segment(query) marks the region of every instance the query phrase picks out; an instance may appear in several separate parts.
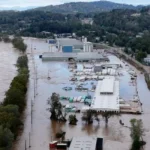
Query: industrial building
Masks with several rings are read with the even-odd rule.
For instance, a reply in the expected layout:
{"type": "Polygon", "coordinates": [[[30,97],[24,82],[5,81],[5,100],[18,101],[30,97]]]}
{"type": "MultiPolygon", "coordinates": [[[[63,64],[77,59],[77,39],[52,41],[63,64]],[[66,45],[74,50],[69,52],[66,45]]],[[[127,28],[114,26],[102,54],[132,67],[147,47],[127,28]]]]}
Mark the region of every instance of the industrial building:
{"type": "Polygon", "coordinates": [[[83,53],[85,52],[75,53],[69,53],[57,52],[53,53],[49,52],[46,52],[42,54],[42,60],[45,61],[68,61],[73,60],[77,62],[86,62],[94,60],[101,62],[99,61],[105,61],[105,57],[104,57],[100,54],[96,52],[89,52],[83,53]]]}
{"type": "Polygon", "coordinates": [[[56,44],[59,51],[62,52],[67,53],[71,53],[86,52],[91,52],[93,49],[93,44],[91,42],[87,42],[87,39],[85,38],[81,41],[76,39],[66,38],[58,38],[57,40],[57,44],[56,44]]]}
{"type": "Polygon", "coordinates": [[[150,63],[150,55],[146,55],[148,56],[145,58],[144,59],[145,64],[146,63],[150,63]]]}
{"type": "MultiPolygon", "coordinates": [[[[95,94],[92,101],[91,106],[88,108],[86,108],[87,110],[88,109],[99,111],[114,111],[118,112],[120,111],[119,100],[119,81],[114,79],[116,78],[114,77],[110,76],[112,77],[105,77],[103,80],[99,81],[98,82],[95,92],[95,94]]],[[[85,108],[83,108],[84,110],[85,108]]]]}
{"type": "MultiPolygon", "coordinates": [[[[109,69],[112,70],[110,71],[115,70],[121,66],[121,64],[116,64],[118,63],[114,64],[106,63],[108,64],[98,64],[97,66],[97,63],[94,67],[94,72],[100,72],[104,70],[102,69],[109,69]]],[[[104,56],[103,55],[104,59],[102,60],[108,62],[109,61],[108,57],[104,56]]]]}
{"type": "Polygon", "coordinates": [[[69,148],[69,150],[103,150],[103,138],[99,138],[90,136],[86,137],[74,137],[71,142],[71,144],[69,148]]]}

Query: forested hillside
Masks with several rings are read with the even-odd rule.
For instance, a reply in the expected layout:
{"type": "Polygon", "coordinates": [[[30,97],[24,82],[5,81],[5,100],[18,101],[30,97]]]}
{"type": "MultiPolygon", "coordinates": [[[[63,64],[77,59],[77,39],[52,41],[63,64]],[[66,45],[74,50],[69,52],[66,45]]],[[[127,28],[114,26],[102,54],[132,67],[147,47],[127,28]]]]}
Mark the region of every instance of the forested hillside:
{"type": "Polygon", "coordinates": [[[145,7],[140,10],[126,9],[116,9],[109,12],[84,14],[80,13],[74,14],[63,14],[47,12],[39,11],[28,11],[20,12],[8,11],[0,12],[0,32],[3,34],[14,34],[24,36],[31,36],[44,38],[45,37],[53,38],[53,34],[68,33],[76,33],[77,37],[86,36],[89,41],[96,42],[103,42],[108,44],[112,46],[118,46],[125,47],[127,53],[134,53],[143,52],[150,53],[150,7],[145,7]],[[89,17],[93,19],[93,24],[82,24],[82,20],[89,17]]]}
{"type": "Polygon", "coordinates": [[[110,11],[114,9],[136,9],[142,6],[137,6],[137,7],[132,5],[122,4],[112,2],[108,1],[96,1],[94,2],[77,2],[67,3],[59,5],[54,6],[52,5],[49,6],[36,8],[35,10],[46,11],[52,12],[55,13],[71,13],[69,14],[78,13],[86,13],[97,12],[101,12],[110,11]]]}

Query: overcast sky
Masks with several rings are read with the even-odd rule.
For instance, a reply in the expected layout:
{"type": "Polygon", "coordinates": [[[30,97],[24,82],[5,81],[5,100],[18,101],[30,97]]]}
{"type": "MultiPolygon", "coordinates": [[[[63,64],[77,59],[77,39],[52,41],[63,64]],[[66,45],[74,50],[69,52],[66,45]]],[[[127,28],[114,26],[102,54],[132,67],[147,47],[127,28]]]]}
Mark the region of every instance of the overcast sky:
{"type": "MultiPolygon", "coordinates": [[[[0,0],[0,7],[11,7],[18,6],[22,7],[33,6],[39,6],[52,5],[50,4],[54,5],[61,4],[63,3],[77,1],[75,2],[84,1],[95,1],[93,0],[0,0]]],[[[150,4],[150,0],[111,0],[111,1],[120,3],[124,3],[138,5],[140,4],[145,5],[150,4]]]]}

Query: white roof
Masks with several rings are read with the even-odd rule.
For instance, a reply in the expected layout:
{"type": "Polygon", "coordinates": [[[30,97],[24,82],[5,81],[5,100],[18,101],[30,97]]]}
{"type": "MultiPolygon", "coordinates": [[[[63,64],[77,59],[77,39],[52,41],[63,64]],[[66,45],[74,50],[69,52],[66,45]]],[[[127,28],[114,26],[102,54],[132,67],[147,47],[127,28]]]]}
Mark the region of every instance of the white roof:
{"type": "Polygon", "coordinates": [[[113,93],[114,87],[115,78],[113,77],[109,77],[111,78],[106,78],[101,82],[100,93],[113,93]]]}
{"type": "Polygon", "coordinates": [[[113,78],[113,79],[109,79],[108,81],[108,79],[103,82],[103,79],[102,81],[98,81],[97,88],[96,86],[95,94],[92,101],[91,105],[91,109],[93,109],[99,111],[118,111],[120,110],[119,101],[119,81],[115,80],[114,80],[114,77],[109,77],[112,78],[113,78]],[[114,82],[114,85],[113,94],[100,94],[100,91],[102,91],[102,87],[107,88],[104,90],[111,91],[112,89],[111,85],[112,83],[110,82],[114,82]],[[109,87],[104,87],[103,83],[107,84],[104,86],[108,86],[109,87]]]}
{"type": "Polygon", "coordinates": [[[107,74],[107,69],[103,69],[102,72],[103,75],[107,74]]]}
{"type": "Polygon", "coordinates": [[[90,136],[86,137],[74,137],[72,140],[69,150],[95,150],[97,139],[97,137],[93,137],[90,136]]]}
{"type": "Polygon", "coordinates": [[[84,44],[80,41],[75,39],[67,38],[58,38],[57,41],[57,43],[58,41],[61,46],[71,46],[78,45],[82,45],[84,44]]]}

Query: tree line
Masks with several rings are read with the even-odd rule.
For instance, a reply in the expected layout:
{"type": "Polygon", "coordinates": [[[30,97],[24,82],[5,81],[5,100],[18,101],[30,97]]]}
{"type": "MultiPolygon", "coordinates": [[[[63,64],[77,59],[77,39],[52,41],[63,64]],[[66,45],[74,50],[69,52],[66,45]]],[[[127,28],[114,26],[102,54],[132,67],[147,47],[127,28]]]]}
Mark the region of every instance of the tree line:
{"type": "Polygon", "coordinates": [[[22,38],[20,37],[15,37],[12,39],[12,43],[14,47],[15,48],[21,51],[21,52],[25,52],[27,47],[26,43],[25,45],[22,38]]]}
{"type": "MultiPolygon", "coordinates": [[[[15,77],[14,78],[11,83],[9,89],[5,94],[5,96],[4,100],[0,105],[0,149],[3,150],[10,150],[13,142],[16,138],[18,134],[18,131],[22,128],[23,124],[21,120],[21,116],[23,112],[26,105],[26,99],[27,85],[29,76],[28,63],[28,59],[26,55],[23,55],[18,58],[16,65],[18,72],[17,76],[15,77]]],[[[22,51],[22,49],[18,49],[21,51],[22,51]]]]}
{"type": "MultiPolygon", "coordinates": [[[[150,7],[144,7],[140,10],[124,9],[115,9],[109,12],[84,14],[83,13],[71,14],[64,14],[41,11],[36,10],[32,11],[14,12],[16,11],[4,11],[0,12],[0,32],[4,34],[11,34],[19,36],[30,36],[44,38],[54,38],[54,34],[69,33],[76,33],[77,37],[86,36],[90,42],[103,42],[112,46],[118,46],[126,48],[125,51],[135,57],[137,60],[142,61],[144,56],[150,52],[150,16],[149,11],[150,13],[150,7]],[[82,24],[81,20],[85,18],[91,17],[94,21],[92,25],[88,24],[82,24]]],[[[19,45],[24,49],[26,45],[19,45]]],[[[16,40],[14,44],[18,43],[16,40]]],[[[7,42],[7,38],[6,39],[7,42]]]]}

